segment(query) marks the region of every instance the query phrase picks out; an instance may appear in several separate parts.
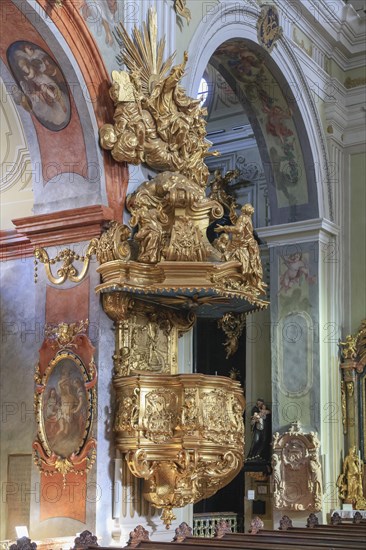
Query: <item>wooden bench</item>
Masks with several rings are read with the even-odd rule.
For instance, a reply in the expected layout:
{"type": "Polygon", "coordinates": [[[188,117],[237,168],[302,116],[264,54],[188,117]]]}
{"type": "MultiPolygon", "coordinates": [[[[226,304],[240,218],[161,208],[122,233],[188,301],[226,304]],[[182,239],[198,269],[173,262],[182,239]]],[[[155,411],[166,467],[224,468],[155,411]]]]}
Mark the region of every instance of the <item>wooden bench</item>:
{"type": "MultiPolygon", "coordinates": [[[[273,531],[263,529],[263,522],[258,518],[252,519],[252,530],[256,535],[258,541],[262,541],[266,540],[268,544],[280,542],[286,547],[292,544],[299,544],[299,540],[305,549],[310,545],[324,544],[328,544],[335,548],[340,548],[349,550],[359,548],[366,550],[366,533],[356,525],[352,525],[345,529],[339,529],[339,525],[333,526],[326,525],[324,529],[319,525],[317,517],[311,513],[307,521],[308,528],[293,528],[292,522],[288,516],[283,516],[280,522],[280,530],[273,531]]],[[[235,548],[241,542],[246,542],[251,535],[240,533],[233,533],[223,521],[217,530],[216,535],[224,540],[230,540],[235,548]]]]}
{"type": "MultiPolygon", "coordinates": [[[[220,540],[224,543],[221,548],[240,548],[243,543],[252,542],[258,542],[258,545],[265,541],[272,548],[272,543],[280,543],[284,547],[292,547],[292,545],[301,545],[305,549],[310,546],[318,545],[330,545],[333,549],[352,550],[366,550],[366,546],[365,537],[359,537],[353,538],[350,536],[341,536],[326,534],[318,534],[306,532],[292,534],[291,530],[283,533],[277,531],[269,531],[263,532],[261,531],[255,535],[234,533],[230,535],[226,535],[220,540]]],[[[193,542],[193,538],[188,538],[183,542],[193,542]]],[[[207,539],[208,547],[210,547],[210,539],[207,539]]]]}
{"type": "Polygon", "coordinates": [[[223,533],[222,538],[200,538],[191,536],[192,531],[186,524],[182,524],[177,530],[173,542],[160,542],[150,541],[148,533],[142,526],[138,526],[135,530],[130,533],[130,539],[128,545],[124,548],[134,548],[150,550],[176,550],[179,544],[185,550],[232,550],[236,549],[245,550],[328,550],[365,550],[365,546],[351,541],[348,536],[345,541],[334,540],[335,544],[327,537],[309,537],[309,531],[306,536],[292,537],[289,532],[271,531],[261,535],[237,534],[229,533],[230,529],[227,527],[223,529],[218,528],[217,533],[223,533]],[[275,538],[272,536],[275,532],[279,536],[275,538]]]}
{"type": "MultiPolygon", "coordinates": [[[[242,542],[240,546],[223,545],[223,540],[207,539],[211,544],[209,545],[201,543],[203,539],[196,538],[194,542],[185,543],[173,542],[164,542],[142,541],[133,546],[129,545],[123,547],[126,549],[137,548],[141,550],[176,550],[180,547],[182,547],[186,550],[207,550],[208,548],[211,550],[220,550],[225,549],[240,548],[240,550],[284,550],[284,546],[282,542],[278,543],[259,542],[255,541],[246,543],[247,542],[242,542]]],[[[306,546],[306,550],[336,550],[330,545],[317,545],[311,546],[306,546]]],[[[287,547],[292,550],[304,550],[304,545],[290,544],[292,545],[287,547]]],[[[343,548],[343,550],[348,550],[347,548],[343,548]]]]}

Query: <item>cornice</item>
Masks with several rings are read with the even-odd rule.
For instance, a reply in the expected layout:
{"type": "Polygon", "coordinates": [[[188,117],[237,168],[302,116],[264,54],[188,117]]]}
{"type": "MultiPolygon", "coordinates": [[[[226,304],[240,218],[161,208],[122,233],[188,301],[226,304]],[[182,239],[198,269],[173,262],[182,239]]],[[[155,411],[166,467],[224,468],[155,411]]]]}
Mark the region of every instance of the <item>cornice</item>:
{"type": "Polygon", "coordinates": [[[281,17],[281,22],[288,37],[292,30],[292,25],[296,25],[321,52],[323,56],[331,57],[344,71],[364,66],[364,55],[366,36],[366,22],[357,15],[351,7],[347,6],[340,0],[327,1],[323,0],[309,0],[300,4],[291,0],[285,2],[278,0],[277,4],[281,17]]]}
{"type": "Polygon", "coordinates": [[[34,246],[47,247],[87,241],[100,235],[103,225],[113,219],[113,209],[99,204],[87,207],[21,218],[13,220],[16,230],[0,232],[0,247],[2,260],[18,259],[22,257],[28,257],[33,255],[34,246]]]}
{"type": "Polygon", "coordinates": [[[0,261],[2,262],[12,260],[24,259],[24,258],[32,256],[34,248],[31,243],[29,239],[23,235],[17,233],[16,230],[4,230],[0,232],[0,261]]]}
{"type": "Polygon", "coordinates": [[[345,147],[365,144],[366,140],[366,118],[364,106],[366,95],[366,85],[351,89],[347,89],[337,81],[337,96],[334,101],[325,103],[325,113],[327,122],[330,126],[331,132],[328,131],[328,138],[330,134],[341,146],[345,147]]]}
{"type": "Polygon", "coordinates": [[[269,247],[279,246],[283,244],[295,244],[309,242],[319,239],[321,241],[327,241],[331,238],[339,235],[340,230],[338,225],[324,218],[318,218],[316,219],[303,221],[286,224],[256,228],[257,235],[266,242],[269,247]]]}

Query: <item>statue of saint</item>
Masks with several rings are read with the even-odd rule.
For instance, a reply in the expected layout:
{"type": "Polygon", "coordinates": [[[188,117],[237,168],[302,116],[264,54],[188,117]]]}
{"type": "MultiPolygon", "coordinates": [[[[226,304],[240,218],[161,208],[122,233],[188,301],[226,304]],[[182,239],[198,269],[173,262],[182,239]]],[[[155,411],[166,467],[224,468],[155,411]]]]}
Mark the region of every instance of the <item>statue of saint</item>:
{"type": "Polygon", "coordinates": [[[345,501],[354,505],[355,509],[366,509],[366,500],[363,494],[362,480],[363,470],[363,465],[360,458],[357,456],[356,447],[354,446],[349,449],[349,454],[345,457],[343,465],[343,471],[338,478],[337,482],[340,498],[345,501]]]}
{"type": "Polygon", "coordinates": [[[270,457],[271,422],[271,412],[267,407],[263,399],[257,398],[256,405],[252,408],[251,415],[251,421],[253,437],[247,460],[269,461],[270,457]]]}
{"type": "Polygon", "coordinates": [[[224,253],[225,261],[236,260],[240,262],[243,275],[247,278],[248,283],[260,290],[264,290],[262,279],[263,277],[263,271],[260,256],[260,252],[258,244],[254,236],[253,231],[252,217],[254,210],[252,205],[248,203],[241,208],[241,212],[234,225],[230,225],[218,226],[215,230],[216,233],[224,232],[230,234],[231,238],[227,243],[224,253]]]}

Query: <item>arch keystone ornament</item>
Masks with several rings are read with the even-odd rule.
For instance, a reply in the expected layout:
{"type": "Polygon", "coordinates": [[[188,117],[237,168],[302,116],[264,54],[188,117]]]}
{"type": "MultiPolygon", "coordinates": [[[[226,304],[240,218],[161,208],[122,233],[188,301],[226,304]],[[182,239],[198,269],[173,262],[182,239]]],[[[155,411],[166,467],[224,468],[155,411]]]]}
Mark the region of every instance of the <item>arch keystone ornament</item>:
{"type": "Polygon", "coordinates": [[[258,41],[266,48],[268,52],[271,52],[274,46],[276,41],[282,36],[283,32],[282,28],[279,24],[279,17],[278,12],[276,7],[272,5],[266,5],[262,7],[258,20],[257,25],[258,41]]]}

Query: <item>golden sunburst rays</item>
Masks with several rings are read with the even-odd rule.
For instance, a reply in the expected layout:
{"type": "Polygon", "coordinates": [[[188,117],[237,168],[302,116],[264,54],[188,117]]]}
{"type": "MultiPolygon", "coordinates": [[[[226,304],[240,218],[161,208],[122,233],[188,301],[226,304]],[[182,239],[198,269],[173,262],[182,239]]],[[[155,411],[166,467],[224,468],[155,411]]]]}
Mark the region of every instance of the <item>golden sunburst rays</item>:
{"type": "Polygon", "coordinates": [[[172,67],[176,53],[171,54],[165,61],[163,60],[166,42],[164,37],[158,41],[157,34],[157,14],[155,9],[150,8],[148,15],[148,26],[144,21],[142,27],[142,32],[136,25],[133,30],[133,40],[130,37],[121,21],[116,29],[116,33],[118,41],[121,47],[121,51],[117,58],[119,65],[125,64],[132,77],[138,77],[141,85],[141,91],[145,96],[150,94],[157,83],[162,81],[172,67]]]}

